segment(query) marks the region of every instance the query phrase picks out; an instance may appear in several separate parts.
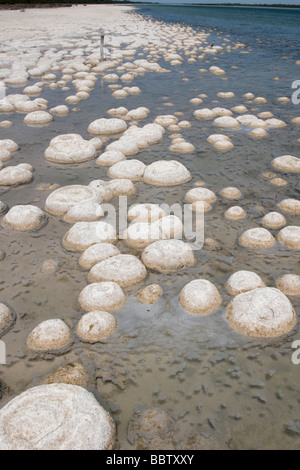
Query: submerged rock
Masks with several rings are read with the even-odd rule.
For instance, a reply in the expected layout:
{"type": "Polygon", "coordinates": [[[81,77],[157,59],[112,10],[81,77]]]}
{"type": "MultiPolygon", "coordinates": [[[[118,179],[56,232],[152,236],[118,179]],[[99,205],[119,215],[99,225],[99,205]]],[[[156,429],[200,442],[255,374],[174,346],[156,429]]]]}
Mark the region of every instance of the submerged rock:
{"type": "Polygon", "coordinates": [[[87,386],[88,376],[87,372],[81,364],[77,363],[71,363],[57,369],[56,371],[46,377],[43,384],[62,383],[76,385],[84,388],[87,386]]]}
{"type": "Polygon", "coordinates": [[[156,284],[152,284],[147,286],[143,288],[138,292],[137,297],[141,303],[152,304],[156,302],[160,297],[163,293],[163,291],[162,287],[156,284]]]}

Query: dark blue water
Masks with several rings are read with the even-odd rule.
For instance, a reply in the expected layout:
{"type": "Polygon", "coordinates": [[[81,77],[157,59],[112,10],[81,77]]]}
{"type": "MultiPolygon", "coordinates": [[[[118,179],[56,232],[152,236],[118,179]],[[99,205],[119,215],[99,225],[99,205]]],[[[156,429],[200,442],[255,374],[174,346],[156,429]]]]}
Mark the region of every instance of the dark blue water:
{"type": "Polygon", "coordinates": [[[212,29],[216,32],[222,32],[230,35],[232,39],[240,41],[255,48],[261,52],[266,53],[269,59],[288,54],[290,59],[299,59],[300,55],[299,27],[300,23],[300,9],[250,7],[195,6],[148,5],[146,6],[141,6],[138,11],[146,16],[162,20],[166,22],[173,22],[190,25],[196,28],[204,29],[212,29]]]}

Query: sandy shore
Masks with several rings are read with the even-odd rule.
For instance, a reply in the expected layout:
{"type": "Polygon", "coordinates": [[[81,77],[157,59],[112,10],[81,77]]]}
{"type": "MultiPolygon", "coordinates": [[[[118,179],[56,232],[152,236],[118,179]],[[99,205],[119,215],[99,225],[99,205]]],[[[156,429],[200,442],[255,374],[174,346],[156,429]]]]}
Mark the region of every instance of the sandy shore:
{"type": "Polygon", "coordinates": [[[45,33],[52,35],[85,31],[87,27],[112,28],[117,27],[129,21],[125,13],[135,8],[130,6],[110,5],[88,5],[86,6],[78,6],[55,8],[51,9],[47,8],[28,9],[24,12],[17,10],[2,10],[0,17],[0,36],[1,40],[6,39],[28,38],[32,37],[33,31],[36,37],[45,33]]]}

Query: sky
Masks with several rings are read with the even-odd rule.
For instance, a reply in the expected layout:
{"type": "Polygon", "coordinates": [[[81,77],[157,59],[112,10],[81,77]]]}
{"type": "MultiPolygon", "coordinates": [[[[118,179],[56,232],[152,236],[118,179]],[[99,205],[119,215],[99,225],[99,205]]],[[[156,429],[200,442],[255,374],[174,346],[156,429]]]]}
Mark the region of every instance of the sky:
{"type": "MultiPolygon", "coordinates": [[[[141,0],[144,1],[149,1],[149,3],[154,2],[169,4],[178,4],[187,3],[191,4],[196,3],[210,3],[214,4],[225,3],[230,3],[253,4],[271,4],[294,5],[300,5],[300,0],[141,0]]],[[[131,0],[138,2],[140,0],[131,0]]]]}

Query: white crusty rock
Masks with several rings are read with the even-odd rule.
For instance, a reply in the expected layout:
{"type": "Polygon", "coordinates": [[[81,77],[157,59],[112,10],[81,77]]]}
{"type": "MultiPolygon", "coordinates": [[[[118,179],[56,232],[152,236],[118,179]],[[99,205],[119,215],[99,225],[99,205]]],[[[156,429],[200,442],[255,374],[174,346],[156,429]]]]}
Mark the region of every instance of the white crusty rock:
{"type": "Polygon", "coordinates": [[[78,323],[76,327],[76,332],[80,339],[90,342],[96,342],[101,341],[105,339],[114,332],[117,326],[117,323],[113,315],[108,312],[104,311],[97,310],[88,313],[82,316],[78,323]]]}
{"type": "Polygon", "coordinates": [[[232,206],[234,207],[230,207],[224,214],[226,219],[233,220],[238,220],[242,219],[246,217],[246,213],[244,209],[242,207],[238,206],[232,206]]]}
{"type": "Polygon", "coordinates": [[[274,245],[276,240],[273,236],[267,229],[263,228],[255,228],[246,230],[240,237],[240,242],[244,247],[255,248],[268,248],[274,245]]]}
{"type": "Polygon", "coordinates": [[[113,282],[99,282],[90,284],[83,289],[80,294],[78,300],[80,305],[83,310],[88,312],[98,310],[103,310],[108,312],[117,310],[121,308],[124,304],[126,300],[126,297],[121,287],[117,283],[113,282]]]}
{"type": "Polygon", "coordinates": [[[146,247],[143,252],[141,258],[146,267],[162,273],[168,273],[175,272],[183,268],[191,266],[195,263],[195,259],[193,251],[190,246],[181,240],[159,240],[146,247]]]}
{"type": "Polygon", "coordinates": [[[31,126],[48,124],[53,121],[53,116],[47,112],[45,111],[33,111],[35,112],[31,112],[25,116],[24,120],[24,124],[33,125],[31,126]]]}
{"type": "Polygon", "coordinates": [[[275,158],[272,162],[272,164],[276,169],[281,171],[295,173],[299,173],[300,171],[300,158],[295,157],[290,155],[286,155],[279,157],[275,158]]]}
{"type": "Polygon", "coordinates": [[[287,226],[280,231],[278,235],[278,240],[285,246],[293,250],[299,250],[300,248],[300,226],[287,226]]]}
{"type": "Polygon", "coordinates": [[[161,160],[152,163],[146,167],[144,174],[144,181],[150,184],[164,186],[171,186],[176,185],[183,184],[191,180],[191,174],[184,165],[177,161],[173,160],[169,161],[161,160]]]}
{"type": "Polygon", "coordinates": [[[172,115],[161,115],[157,116],[154,122],[154,124],[159,124],[160,126],[167,127],[175,124],[178,122],[178,118],[176,116],[172,115]]]}
{"type": "Polygon", "coordinates": [[[216,113],[214,111],[207,108],[204,108],[196,110],[195,109],[194,113],[193,113],[196,118],[201,119],[199,118],[207,119],[211,119],[215,117],[216,115],[216,113]]]}
{"type": "Polygon", "coordinates": [[[133,158],[132,160],[127,160],[121,161],[111,166],[108,171],[108,176],[112,178],[121,179],[128,179],[132,181],[137,181],[142,179],[146,168],[146,165],[142,162],[133,158]]]}
{"type": "Polygon", "coordinates": [[[94,244],[104,242],[113,243],[116,241],[117,237],[115,228],[110,224],[106,222],[102,221],[96,221],[94,222],[78,222],[74,224],[71,228],[65,235],[63,239],[63,244],[65,248],[69,251],[80,252],[84,251],[90,246],[94,244]]]}
{"type": "Polygon", "coordinates": [[[104,213],[101,206],[98,203],[92,202],[83,203],[77,204],[71,207],[64,217],[64,220],[69,223],[74,223],[83,221],[90,222],[99,220],[100,218],[104,216],[104,213]]]}
{"type": "Polygon", "coordinates": [[[276,337],[287,333],[293,329],[298,321],[294,310],[288,298],[278,289],[266,287],[256,289],[237,295],[231,302],[227,308],[227,319],[230,325],[241,333],[253,337],[276,337]]]}
{"type": "Polygon", "coordinates": [[[249,291],[253,289],[266,287],[265,283],[262,280],[259,275],[251,271],[241,270],[231,275],[226,284],[226,288],[231,295],[235,296],[243,292],[249,291]]]}
{"type": "Polygon", "coordinates": [[[58,351],[70,345],[72,338],[72,334],[69,328],[62,320],[58,319],[51,319],[42,322],[32,330],[27,339],[27,347],[37,352],[41,352],[58,351]]]}
{"type": "Polygon", "coordinates": [[[239,121],[232,117],[228,116],[222,116],[220,117],[219,117],[214,120],[214,124],[219,127],[230,128],[237,128],[240,126],[239,121]]]}
{"type": "Polygon", "coordinates": [[[135,248],[144,248],[150,244],[158,240],[181,237],[183,232],[183,225],[181,221],[177,216],[171,215],[167,216],[164,216],[150,223],[148,222],[134,222],[123,232],[122,237],[126,242],[127,245],[135,248]]]}
{"type": "Polygon", "coordinates": [[[127,129],[127,125],[125,121],[121,119],[115,118],[105,119],[107,118],[102,118],[94,121],[89,125],[88,130],[89,133],[97,135],[108,134],[106,135],[113,134],[117,134],[123,132],[127,129]]]}
{"type": "Polygon", "coordinates": [[[98,263],[93,266],[90,271],[88,277],[89,282],[97,282],[110,281],[115,282],[122,287],[126,287],[137,283],[146,278],[147,271],[144,265],[136,256],[132,255],[121,254],[109,258],[98,263]]]}
{"type": "Polygon", "coordinates": [[[59,383],[38,386],[27,390],[10,401],[0,411],[0,450],[111,450],[114,444],[115,431],[113,422],[109,414],[99,404],[91,393],[79,386],[59,383]]]}
{"type": "Polygon", "coordinates": [[[263,217],[261,222],[264,227],[271,229],[277,229],[282,228],[285,224],[286,226],[286,221],[285,217],[281,214],[277,212],[270,212],[263,217]]]}
{"type": "MultiPolygon", "coordinates": [[[[16,166],[11,166],[4,168],[0,171],[0,186],[9,186],[26,184],[32,181],[33,177],[33,172],[32,174],[33,169],[30,165],[24,164],[20,164],[16,166]]],[[[1,164],[1,159],[0,162],[1,164]]]]}
{"type": "Polygon", "coordinates": [[[67,115],[69,112],[69,108],[65,105],[59,105],[50,109],[50,113],[54,115],[63,116],[67,115]]]}
{"type": "Polygon", "coordinates": [[[100,166],[111,166],[124,160],[126,160],[126,156],[121,152],[117,150],[107,150],[98,157],[96,161],[96,164],[100,166]]]}
{"type": "MultiPolygon", "coordinates": [[[[81,138],[70,140],[56,138],[53,144],[53,140],[52,140],[49,147],[46,150],[44,155],[47,160],[56,163],[70,164],[77,163],[81,163],[89,160],[95,158],[96,150],[94,144],[81,138]]],[[[66,137],[64,135],[60,137],[66,137]]]]}
{"type": "Polygon", "coordinates": [[[6,305],[2,303],[0,303],[0,336],[1,336],[11,327],[15,320],[15,315],[13,311],[6,305]]]}
{"type": "MultiPolygon", "coordinates": [[[[0,150],[6,150],[10,152],[11,153],[16,152],[19,148],[18,144],[17,143],[10,139],[3,139],[1,140],[0,141],[0,150]]],[[[2,160],[5,161],[7,160],[2,160]]]]}
{"type": "Polygon", "coordinates": [[[109,243],[97,243],[87,248],[82,254],[79,260],[79,263],[82,268],[86,270],[90,270],[94,265],[106,259],[120,254],[120,251],[113,244],[109,243]]]}
{"type": "Polygon", "coordinates": [[[74,206],[78,204],[89,203],[101,203],[102,199],[101,195],[94,189],[90,185],[89,187],[81,185],[70,185],[72,186],[67,186],[57,189],[49,195],[45,203],[45,208],[50,214],[54,215],[61,216],[65,214],[74,206]]]}
{"type": "Polygon", "coordinates": [[[160,297],[163,293],[163,291],[162,287],[156,284],[152,284],[143,288],[138,292],[137,297],[141,303],[152,304],[156,302],[160,297]]]}
{"type": "Polygon", "coordinates": [[[16,230],[21,231],[35,231],[39,230],[46,225],[48,219],[46,214],[42,210],[35,206],[29,205],[19,205],[11,208],[2,220],[1,224],[6,227],[9,227],[16,230]]]}
{"type": "Polygon", "coordinates": [[[185,197],[187,201],[193,203],[199,201],[208,202],[206,203],[211,203],[215,202],[217,198],[214,192],[209,189],[205,188],[198,187],[192,189],[187,192],[185,197]]]}
{"type": "Polygon", "coordinates": [[[180,302],[183,308],[188,312],[192,314],[206,315],[210,313],[219,307],[222,303],[222,299],[217,289],[210,281],[202,279],[198,279],[192,281],[185,285],[181,291],[180,296],[180,302]]]}
{"type": "Polygon", "coordinates": [[[277,287],[286,295],[293,296],[299,296],[300,294],[300,276],[295,274],[286,274],[277,279],[276,282],[277,287]]]}
{"type": "Polygon", "coordinates": [[[232,200],[235,199],[239,199],[242,197],[242,193],[241,192],[238,188],[232,187],[226,187],[221,190],[220,193],[224,198],[232,200]]]}
{"type": "Polygon", "coordinates": [[[167,215],[165,211],[157,205],[149,203],[145,203],[143,204],[137,204],[131,207],[128,211],[128,219],[137,222],[153,222],[167,215]]]}
{"type": "Polygon", "coordinates": [[[293,214],[300,214],[300,200],[292,199],[293,198],[289,198],[281,201],[278,205],[279,208],[284,211],[293,214]]]}

